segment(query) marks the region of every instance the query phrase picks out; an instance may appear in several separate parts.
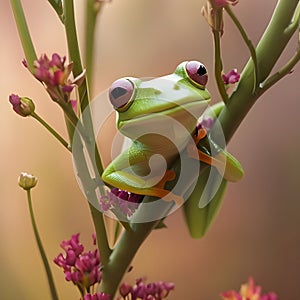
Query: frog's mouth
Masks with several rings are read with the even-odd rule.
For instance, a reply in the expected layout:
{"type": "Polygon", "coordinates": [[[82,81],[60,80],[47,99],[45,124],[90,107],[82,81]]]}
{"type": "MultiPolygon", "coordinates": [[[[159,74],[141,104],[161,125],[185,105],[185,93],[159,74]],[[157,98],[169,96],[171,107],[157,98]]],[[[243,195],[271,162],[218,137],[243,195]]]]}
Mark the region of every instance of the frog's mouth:
{"type": "Polygon", "coordinates": [[[183,124],[189,120],[193,121],[199,119],[208,106],[211,99],[201,99],[199,102],[199,97],[197,100],[193,100],[188,102],[178,103],[170,102],[165,105],[159,106],[154,107],[148,110],[146,114],[140,114],[128,119],[119,121],[119,128],[125,127],[138,126],[146,126],[150,124],[154,126],[160,126],[162,122],[165,124],[170,118],[175,120],[183,124]]]}

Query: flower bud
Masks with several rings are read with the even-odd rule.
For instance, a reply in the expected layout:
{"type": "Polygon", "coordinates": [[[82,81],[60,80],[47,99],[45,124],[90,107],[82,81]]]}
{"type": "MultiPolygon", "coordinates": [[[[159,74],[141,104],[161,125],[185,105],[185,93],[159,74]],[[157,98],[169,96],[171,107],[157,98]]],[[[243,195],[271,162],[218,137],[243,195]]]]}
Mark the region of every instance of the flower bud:
{"type": "Polygon", "coordinates": [[[233,69],[231,70],[226,74],[222,74],[222,79],[225,85],[237,83],[238,82],[240,78],[240,74],[237,71],[237,69],[233,69]]]}
{"type": "Polygon", "coordinates": [[[32,188],[36,186],[37,182],[37,178],[34,176],[25,172],[22,172],[19,177],[18,180],[18,182],[19,186],[26,190],[30,190],[32,188]]]}
{"type": "Polygon", "coordinates": [[[31,115],[34,111],[35,110],[35,106],[32,100],[26,97],[19,97],[18,95],[12,94],[9,96],[9,100],[13,107],[13,110],[18,114],[24,117],[31,115]]]}

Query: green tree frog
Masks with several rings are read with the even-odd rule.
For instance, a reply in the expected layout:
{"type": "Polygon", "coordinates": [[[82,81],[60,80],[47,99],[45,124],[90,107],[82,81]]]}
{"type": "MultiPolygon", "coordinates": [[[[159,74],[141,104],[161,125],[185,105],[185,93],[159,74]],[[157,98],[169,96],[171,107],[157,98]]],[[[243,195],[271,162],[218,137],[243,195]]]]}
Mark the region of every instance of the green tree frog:
{"type": "Polygon", "coordinates": [[[209,105],[211,96],[205,87],[208,79],[207,71],[204,65],[197,61],[190,61],[179,64],[174,73],[169,75],[145,81],[131,77],[118,79],[111,86],[109,90],[110,101],[117,113],[117,128],[124,135],[132,140],[131,146],[111,162],[102,175],[102,180],[111,186],[134,193],[162,198],[167,201],[174,201],[179,205],[183,203],[183,196],[166,189],[166,183],[173,180],[180,175],[171,169],[174,163],[183,152],[189,159],[195,162],[199,161],[217,168],[226,180],[237,181],[243,176],[243,171],[238,161],[225,151],[220,148],[217,155],[213,156],[201,146],[201,141],[207,138],[205,129],[196,130],[198,119],[209,105]],[[192,151],[193,146],[197,151],[192,151]]]}

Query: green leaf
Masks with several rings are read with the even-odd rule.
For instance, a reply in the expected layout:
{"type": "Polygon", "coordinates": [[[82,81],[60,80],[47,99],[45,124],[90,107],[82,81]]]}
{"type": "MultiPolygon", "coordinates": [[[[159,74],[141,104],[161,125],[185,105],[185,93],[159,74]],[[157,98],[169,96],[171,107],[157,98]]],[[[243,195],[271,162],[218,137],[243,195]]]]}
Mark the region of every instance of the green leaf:
{"type": "Polygon", "coordinates": [[[195,238],[199,238],[203,237],[210,227],[216,216],[221,206],[223,198],[227,183],[227,181],[220,176],[217,172],[213,172],[215,168],[206,168],[201,174],[198,179],[196,186],[188,200],[185,203],[183,207],[183,211],[185,218],[191,237],[195,238]]]}

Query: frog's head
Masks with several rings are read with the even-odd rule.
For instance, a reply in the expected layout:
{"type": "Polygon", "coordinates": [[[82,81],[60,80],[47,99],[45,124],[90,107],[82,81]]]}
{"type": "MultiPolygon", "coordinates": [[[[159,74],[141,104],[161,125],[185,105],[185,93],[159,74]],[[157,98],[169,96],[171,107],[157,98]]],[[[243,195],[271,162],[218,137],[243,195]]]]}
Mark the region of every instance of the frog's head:
{"type": "Polygon", "coordinates": [[[190,133],[194,131],[197,120],[202,114],[207,107],[210,100],[210,94],[205,88],[208,78],[207,72],[205,66],[201,63],[196,61],[182,62],[176,69],[174,73],[169,75],[145,81],[131,77],[119,79],[113,83],[109,90],[109,97],[112,104],[118,115],[117,124],[118,129],[125,135],[131,137],[140,134],[148,134],[150,129],[161,127],[172,127],[170,124],[170,118],[184,126],[190,133]]]}

